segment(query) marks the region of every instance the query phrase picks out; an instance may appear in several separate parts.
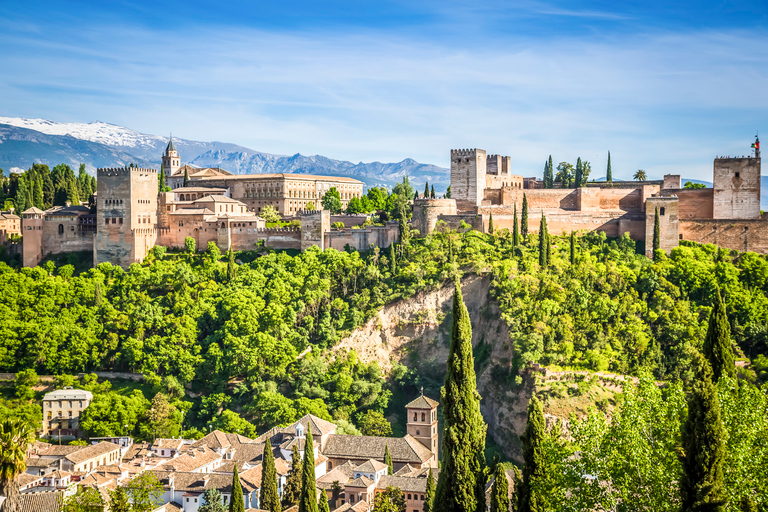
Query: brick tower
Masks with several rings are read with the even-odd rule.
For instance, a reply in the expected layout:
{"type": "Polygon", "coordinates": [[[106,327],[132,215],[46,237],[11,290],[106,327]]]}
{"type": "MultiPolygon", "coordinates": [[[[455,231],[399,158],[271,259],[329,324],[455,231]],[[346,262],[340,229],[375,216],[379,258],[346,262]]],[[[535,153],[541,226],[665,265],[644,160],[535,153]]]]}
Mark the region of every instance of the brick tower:
{"type": "Polygon", "coordinates": [[[434,454],[430,465],[437,468],[439,446],[438,439],[438,427],[437,412],[438,402],[423,395],[423,387],[420,396],[406,405],[407,417],[407,433],[422,443],[434,454]]]}
{"type": "Polygon", "coordinates": [[[162,167],[165,173],[166,178],[172,176],[180,167],[180,156],[171,138],[162,157],[162,167]]]}

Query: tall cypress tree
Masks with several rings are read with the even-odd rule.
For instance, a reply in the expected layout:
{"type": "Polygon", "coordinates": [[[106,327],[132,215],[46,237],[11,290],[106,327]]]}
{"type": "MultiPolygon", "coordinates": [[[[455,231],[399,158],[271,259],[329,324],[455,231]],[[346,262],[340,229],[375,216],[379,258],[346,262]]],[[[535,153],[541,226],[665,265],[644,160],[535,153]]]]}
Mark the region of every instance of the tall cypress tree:
{"type": "Polygon", "coordinates": [[[725,510],[726,497],[723,480],[723,463],[725,456],[725,447],[724,443],[725,431],[722,422],[719,403],[712,380],[712,372],[704,358],[699,355],[699,376],[688,399],[688,416],[682,428],[680,460],[682,464],[682,473],[679,481],[681,498],[681,512],[695,512],[704,511],[721,512],[725,510]]]}
{"type": "Polygon", "coordinates": [[[612,176],[611,161],[610,150],[608,153],[608,159],[606,176],[606,180],[607,182],[611,182],[613,181],[612,176]]]}
{"type": "Polygon", "coordinates": [[[282,510],[278,493],[276,469],[270,440],[267,439],[264,446],[262,466],[262,474],[259,509],[266,510],[272,512],[279,512],[282,510]]]}
{"type": "Polygon", "coordinates": [[[542,182],[543,182],[543,188],[549,188],[548,183],[549,185],[549,166],[548,161],[545,161],[545,165],[544,170],[542,182]]]}
{"type": "Polygon", "coordinates": [[[545,267],[548,265],[547,254],[547,243],[548,235],[547,230],[546,219],[542,211],[539,232],[539,264],[541,267],[545,267]]]}
{"type": "Polygon", "coordinates": [[[453,303],[453,321],[451,342],[445,384],[441,391],[444,408],[445,432],[443,440],[443,459],[437,485],[433,509],[438,512],[481,512],[485,510],[484,450],[485,446],[486,425],[481,415],[479,404],[480,396],[477,390],[471,339],[471,325],[467,309],[463,300],[459,283],[456,282],[453,303]]]}
{"type": "Polygon", "coordinates": [[[321,492],[318,498],[318,512],[330,512],[329,501],[328,503],[327,495],[325,491],[324,491],[322,492],[321,492]]]}
{"type": "Polygon", "coordinates": [[[546,244],[546,256],[547,266],[551,265],[552,241],[551,237],[548,231],[548,227],[546,224],[546,220],[545,218],[546,236],[545,242],[546,244]]]}
{"type": "Polygon", "coordinates": [[[292,451],[292,465],[289,471],[283,493],[282,500],[283,508],[288,508],[298,503],[301,492],[302,462],[296,445],[294,444],[292,451]]]}
{"type": "Polygon", "coordinates": [[[301,493],[299,500],[299,512],[318,512],[317,507],[315,476],[315,468],[312,436],[308,428],[305,438],[304,457],[302,463],[301,493]]]}
{"type": "Polygon", "coordinates": [[[395,244],[391,242],[390,249],[390,268],[391,274],[394,278],[397,272],[396,253],[395,248],[395,244]]]}
{"type": "Polygon", "coordinates": [[[234,252],[230,244],[230,247],[228,252],[227,277],[228,281],[230,282],[234,280],[236,276],[237,269],[234,257],[234,252]]]}
{"type": "Polygon", "coordinates": [[[237,469],[237,465],[235,465],[233,475],[232,492],[230,502],[229,512],[244,512],[245,508],[243,492],[237,469]]]}
{"type": "Polygon", "coordinates": [[[575,262],[575,235],[573,231],[571,231],[570,240],[570,263],[572,266],[575,262]]]}
{"type": "Polygon", "coordinates": [[[521,235],[523,243],[527,243],[528,229],[528,206],[527,197],[524,192],[523,199],[521,217],[521,235]]]}
{"type": "Polygon", "coordinates": [[[528,406],[528,422],[521,439],[523,446],[523,475],[516,492],[518,504],[517,512],[544,512],[543,504],[534,489],[534,482],[544,476],[545,465],[543,447],[546,425],[542,405],[535,395],[531,399],[528,406]]]}
{"type": "Polygon", "coordinates": [[[432,185],[431,188],[431,198],[434,199],[436,198],[435,190],[434,189],[434,185],[432,185]]]}
{"type": "Polygon", "coordinates": [[[494,229],[492,213],[490,213],[489,216],[489,225],[488,230],[490,234],[492,234],[494,233],[494,229]]]}
{"type": "Polygon", "coordinates": [[[188,186],[189,178],[188,169],[185,167],[184,179],[183,184],[184,187],[188,186]]]}
{"type": "Polygon", "coordinates": [[[515,203],[513,211],[514,211],[513,220],[514,225],[513,228],[513,246],[516,247],[520,244],[520,234],[518,226],[518,221],[517,208],[515,203]]]}
{"type": "Polygon", "coordinates": [[[735,368],[734,357],[731,342],[730,327],[725,309],[725,305],[718,288],[715,294],[712,310],[710,314],[708,328],[703,347],[703,353],[711,365],[715,381],[725,374],[735,378],[735,368]]]}
{"type": "Polygon", "coordinates": [[[658,261],[657,251],[660,249],[660,226],[659,209],[660,208],[656,207],[655,212],[654,227],[652,244],[653,256],[654,261],[658,261]]]}
{"type": "Polygon", "coordinates": [[[429,186],[428,182],[425,182],[424,196],[425,200],[427,198],[429,198],[429,192],[430,194],[429,186]]]}
{"type": "Polygon", "coordinates": [[[582,162],[580,157],[578,157],[575,172],[575,188],[578,188],[582,186],[583,176],[583,167],[582,162]]]}
{"type": "Polygon", "coordinates": [[[494,481],[492,487],[491,493],[490,512],[508,512],[509,508],[508,483],[502,463],[497,463],[494,472],[494,481]]]}
{"type": "Polygon", "coordinates": [[[431,467],[430,468],[428,474],[425,493],[425,501],[423,507],[423,512],[433,512],[434,509],[435,485],[434,479],[431,467]]]}
{"type": "Polygon", "coordinates": [[[164,170],[165,169],[161,166],[160,172],[158,178],[158,193],[162,193],[165,189],[166,183],[166,178],[164,170]]]}
{"type": "Polygon", "coordinates": [[[551,155],[550,155],[548,159],[549,177],[549,181],[548,186],[545,188],[553,188],[554,182],[554,170],[553,163],[551,155]]]}
{"type": "Polygon", "coordinates": [[[385,445],[384,464],[387,465],[387,474],[392,476],[394,472],[393,468],[393,464],[390,452],[388,446],[388,444],[385,445]]]}

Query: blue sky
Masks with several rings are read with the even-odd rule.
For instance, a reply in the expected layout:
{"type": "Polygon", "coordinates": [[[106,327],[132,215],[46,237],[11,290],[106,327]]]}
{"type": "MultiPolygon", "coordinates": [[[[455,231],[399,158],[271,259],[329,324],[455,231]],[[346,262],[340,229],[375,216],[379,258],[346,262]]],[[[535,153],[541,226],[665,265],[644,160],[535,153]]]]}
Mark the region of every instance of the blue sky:
{"type": "Polygon", "coordinates": [[[135,2],[60,2],[5,0],[0,4],[0,116],[39,117],[65,122],[106,121],[156,135],[171,132],[183,138],[232,142],[265,152],[316,154],[353,161],[398,161],[407,157],[447,167],[451,148],[477,147],[512,157],[514,170],[525,175],[540,174],[546,157],[573,162],[579,156],[592,162],[595,176],[603,174],[607,152],[611,150],[614,173],[627,178],[639,167],[656,176],[671,172],[709,180],[714,156],[746,154],[756,130],[768,130],[768,5],[767,1],[677,2],[537,1],[501,2],[425,1],[135,2]]]}

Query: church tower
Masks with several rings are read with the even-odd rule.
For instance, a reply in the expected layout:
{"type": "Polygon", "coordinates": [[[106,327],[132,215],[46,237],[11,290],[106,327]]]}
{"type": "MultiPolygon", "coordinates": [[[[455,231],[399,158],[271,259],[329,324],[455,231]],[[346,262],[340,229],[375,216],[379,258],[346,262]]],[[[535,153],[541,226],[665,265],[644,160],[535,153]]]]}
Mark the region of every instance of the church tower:
{"type": "Polygon", "coordinates": [[[430,465],[437,468],[439,446],[438,439],[438,427],[437,412],[438,402],[423,395],[423,387],[420,396],[406,405],[407,417],[407,433],[419,441],[433,453],[433,458],[430,465]]]}
{"type": "Polygon", "coordinates": [[[166,179],[168,178],[178,171],[180,167],[180,157],[171,138],[167,146],[164,154],[162,158],[162,167],[165,173],[166,179]]]}

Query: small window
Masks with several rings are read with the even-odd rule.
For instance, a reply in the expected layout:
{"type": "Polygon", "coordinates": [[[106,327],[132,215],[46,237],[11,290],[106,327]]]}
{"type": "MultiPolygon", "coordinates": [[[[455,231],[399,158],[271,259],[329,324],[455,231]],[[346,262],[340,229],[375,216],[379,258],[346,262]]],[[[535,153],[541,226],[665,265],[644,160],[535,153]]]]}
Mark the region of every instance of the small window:
{"type": "Polygon", "coordinates": [[[739,179],[740,177],[740,173],[738,172],[735,173],[735,178],[739,179]]]}
{"type": "Polygon", "coordinates": [[[420,430],[417,429],[416,431],[416,435],[419,436],[420,434],[420,430]]]}
{"type": "Polygon", "coordinates": [[[58,229],[58,233],[59,235],[63,235],[64,231],[64,228],[62,224],[59,224],[58,229]]]}
{"type": "Polygon", "coordinates": [[[410,500],[412,499],[412,497],[410,493],[408,494],[407,495],[407,499],[410,500]]]}
{"type": "Polygon", "coordinates": [[[660,215],[663,216],[665,215],[665,207],[661,207],[660,210],[660,215]]]}

